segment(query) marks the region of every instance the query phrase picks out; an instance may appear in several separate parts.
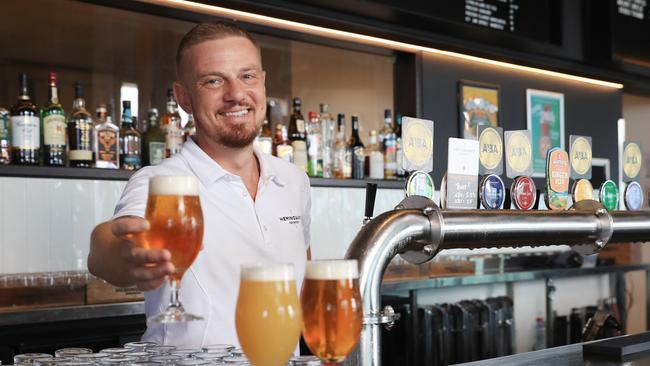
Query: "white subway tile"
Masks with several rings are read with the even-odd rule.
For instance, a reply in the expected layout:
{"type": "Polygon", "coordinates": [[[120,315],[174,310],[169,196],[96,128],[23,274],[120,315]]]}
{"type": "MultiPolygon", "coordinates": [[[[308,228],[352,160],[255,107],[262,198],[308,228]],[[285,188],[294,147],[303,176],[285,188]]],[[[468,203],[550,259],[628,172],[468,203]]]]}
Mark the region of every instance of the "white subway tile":
{"type": "Polygon", "coordinates": [[[58,180],[52,179],[50,182],[50,198],[51,202],[50,209],[50,219],[51,231],[50,244],[51,270],[55,271],[62,270],[68,270],[72,268],[74,252],[72,249],[72,228],[73,224],[72,217],[72,202],[71,198],[73,193],[73,181],[62,179],[58,180]]]}
{"type": "Polygon", "coordinates": [[[3,235],[4,240],[2,260],[4,273],[18,273],[27,271],[29,266],[28,234],[28,223],[30,219],[28,215],[28,209],[26,203],[26,187],[27,179],[21,178],[5,178],[3,192],[5,200],[5,215],[3,235]]]}
{"type": "Polygon", "coordinates": [[[50,271],[50,249],[51,227],[51,209],[52,203],[50,191],[50,185],[53,180],[41,179],[26,179],[26,188],[27,226],[27,240],[26,244],[28,251],[29,259],[29,263],[25,269],[29,272],[50,271]]]}

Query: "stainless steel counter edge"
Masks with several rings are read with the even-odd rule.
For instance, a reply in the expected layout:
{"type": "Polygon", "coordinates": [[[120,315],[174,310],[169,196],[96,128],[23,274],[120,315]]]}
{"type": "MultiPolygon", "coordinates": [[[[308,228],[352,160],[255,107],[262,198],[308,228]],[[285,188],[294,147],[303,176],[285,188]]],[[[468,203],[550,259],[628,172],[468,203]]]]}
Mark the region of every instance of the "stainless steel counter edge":
{"type": "Polygon", "coordinates": [[[415,280],[399,282],[388,282],[382,284],[382,294],[393,294],[409,290],[430,289],[449,287],[498,283],[514,282],[538,280],[548,278],[564,278],[593,275],[605,274],[618,272],[641,271],[650,271],[650,264],[639,264],[637,265],[611,266],[603,266],[591,268],[555,269],[550,269],[535,271],[512,272],[493,274],[430,278],[421,280],[415,280]]]}
{"type": "Polygon", "coordinates": [[[109,304],[85,305],[32,310],[26,311],[0,312],[0,326],[31,324],[36,323],[62,321],[79,320],[136,315],[144,315],[144,301],[134,302],[109,304]]]}

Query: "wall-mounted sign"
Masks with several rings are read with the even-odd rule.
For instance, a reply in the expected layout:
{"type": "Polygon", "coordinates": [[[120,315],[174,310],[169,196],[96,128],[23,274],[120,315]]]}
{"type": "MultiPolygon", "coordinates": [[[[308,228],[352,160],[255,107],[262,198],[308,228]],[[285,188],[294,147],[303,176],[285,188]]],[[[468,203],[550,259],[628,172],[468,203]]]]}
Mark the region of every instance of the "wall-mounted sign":
{"type": "Polygon", "coordinates": [[[496,85],[466,81],[459,82],[459,114],[461,137],[468,139],[476,139],[478,135],[477,130],[479,126],[486,126],[497,127],[499,124],[499,87],[496,85]]]}
{"type": "Polygon", "coordinates": [[[547,152],[550,148],[557,147],[564,149],[564,95],[560,93],[556,93],[530,89],[526,89],[527,111],[527,127],[531,132],[533,164],[533,176],[538,177],[543,177],[546,169],[546,162],[547,152]]]}

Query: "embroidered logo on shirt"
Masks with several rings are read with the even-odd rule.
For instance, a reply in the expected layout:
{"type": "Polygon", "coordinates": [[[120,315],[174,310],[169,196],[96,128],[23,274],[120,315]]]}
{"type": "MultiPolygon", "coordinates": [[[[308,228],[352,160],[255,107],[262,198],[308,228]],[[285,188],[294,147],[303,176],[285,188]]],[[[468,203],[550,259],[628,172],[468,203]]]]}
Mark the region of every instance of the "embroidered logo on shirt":
{"type": "Polygon", "coordinates": [[[279,220],[283,222],[287,222],[290,224],[299,224],[301,219],[301,216],[284,216],[279,218],[279,220]]]}

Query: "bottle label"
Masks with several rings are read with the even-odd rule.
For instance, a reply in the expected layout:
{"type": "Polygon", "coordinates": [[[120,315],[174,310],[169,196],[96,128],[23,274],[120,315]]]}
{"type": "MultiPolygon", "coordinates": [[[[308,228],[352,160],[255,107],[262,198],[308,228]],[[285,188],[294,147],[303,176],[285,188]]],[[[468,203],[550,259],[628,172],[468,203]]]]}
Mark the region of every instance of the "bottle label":
{"type": "Polygon", "coordinates": [[[78,119],[70,122],[68,125],[68,141],[70,149],[70,160],[77,161],[92,161],[91,135],[92,123],[90,119],[78,119]]]}
{"type": "Polygon", "coordinates": [[[165,127],[166,137],[166,141],[167,157],[170,157],[180,152],[181,148],[182,148],[184,135],[182,129],[178,128],[175,123],[171,123],[165,127]]]}
{"type": "Polygon", "coordinates": [[[35,116],[11,116],[12,134],[12,146],[17,148],[26,149],[38,149],[40,146],[40,133],[39,118],[35,116]]]}
{"type": "Polygon", "coordinates": [[[65,139],[66,127],[65,116],[56,114],[52,114],[47,116],[43,118],[44,138],[44,145],[48,145],[61,146],[65,145],[65,139]]]}
{"type": "Polygon", "coordinates": [[[369,160],[369,172],[370,178],[375,179],[384,179],[384,157],[382,153],[378,151],[374,151],[370,153],[369,160]]]}
{"type": "Polygon", "coordinates": [[[9,127],[9,119],[4,117],[0,116],[0,140],[4,141],[8,141],[10,136],[9,137],[10,132],[9,127]]]}
{"type": "Polygon", "coordinates": [[[358,146],[353,148],[352,155],[352,178],[357,179],[364,179],[364,168],[365,158],[364,147],[358,146]]]}
{"type": "Polygon", "coordinates": [[[166,144],[162,142],[150,142],[148,147],[149,151],[149,155],[148,157],[150,165],[157,165],[162,162],[166,155],[166,144]]]}
{"type": "Polygon", "coordinates": [[[348,179],[352,177],[352,159],[353,161],[352,154],[353,154],[351,149],[345,149],[344,153],[343,166],[342,170],[343,176],[344,179],[348,179]]]}
{"type": "Polygon", "coordinates": [[[98,139],[97,143],[98,147],[97,156],[97,161],[105,162],[110,163],[117,165],[118,161],[118,136],[117,131],[109,130],[102,130],[98,132],[98,139]]]}
{"type": "Polygon", "coordinates": [[[296,122],[296,124],[298,132],[303,133],[305,133],[305,121],[302,119],[297,119],[296,122]]]}
{"type": "Polygon", "coordinates": [[[92,151],[82,150],[70,150],[69,155],[69,159],[72,161],[91,161],[92,159],[92,151]]]}
{"type": "Polygon", "coordinates": [[[272,154],[272,139],[269,137],[260,137],[258,136],[255,141],[259,150],[264,153],[267,154],[272,154]]]}
{"type": "Polygon", "coordinates": [[[294,164],[298,165],[301,169],[302,168],[306,173],[308,164],[307,151],[307,147],[305,141],[299,140],[291,142],[291,146],[293,147],[293,154],[294,164]]]}
{"type": "Polygon", "coordinates": [[[123,167],[127,168],[128,169],[136,169],[140,167],[141,163],[140,156],[136,155],[125,155],[123,159],[123,167]]]}
{"type": "Polygon", "coordinates": [[[277,155],[277,157],[290,163],[293,163],[293,147],[290,145],[285,145],[277,145],[276,149],[277,155]]]}

